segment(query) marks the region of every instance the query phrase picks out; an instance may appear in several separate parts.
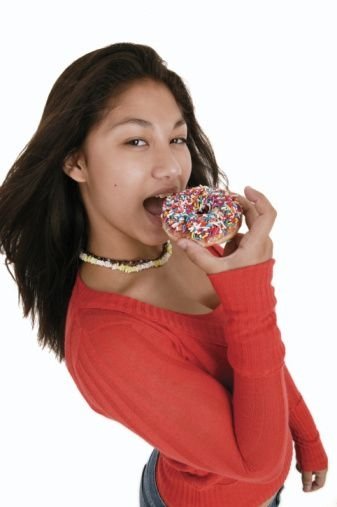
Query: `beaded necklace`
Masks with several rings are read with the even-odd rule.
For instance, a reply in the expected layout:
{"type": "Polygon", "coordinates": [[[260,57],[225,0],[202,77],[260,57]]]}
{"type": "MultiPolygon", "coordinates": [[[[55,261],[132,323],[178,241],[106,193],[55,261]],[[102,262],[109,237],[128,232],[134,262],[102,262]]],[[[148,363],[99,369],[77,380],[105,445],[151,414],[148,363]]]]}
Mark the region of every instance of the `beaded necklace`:
{"type": "Polygon", "coordinates": [[[81,252],[79,257],[82,261],[93,264],[109,268],[113,270],[118,270],[125,273],[139,272],[139,271],[151,268],[152,267],[159,267],[165,264],[169,259],[172,254],[172,245],[169,240],[164,244],[162,252],[159,257],[153,260],[149,259],[139,260],[118,260],[97,256],[89,252],[81,252]]]}

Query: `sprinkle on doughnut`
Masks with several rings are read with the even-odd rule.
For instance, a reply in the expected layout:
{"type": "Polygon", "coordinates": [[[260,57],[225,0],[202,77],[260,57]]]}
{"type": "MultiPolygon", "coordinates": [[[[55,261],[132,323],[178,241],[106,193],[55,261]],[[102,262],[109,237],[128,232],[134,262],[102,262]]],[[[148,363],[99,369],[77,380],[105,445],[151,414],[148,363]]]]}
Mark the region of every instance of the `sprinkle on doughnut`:
{"type": "Polygon", "coordinates": [[[239,203],[235,198],[237,194],[218,188],[211,188],[204,185],[200,185],[196,187],[188,188],[181,192],[168,195],[163,202],[161,216],[163,228],[168,235],[177,238],[185,238],[193,240],[204,246],[227,241],[235,235],[240,227],[242,222],[242,216],[243,210],[239,203]]]}

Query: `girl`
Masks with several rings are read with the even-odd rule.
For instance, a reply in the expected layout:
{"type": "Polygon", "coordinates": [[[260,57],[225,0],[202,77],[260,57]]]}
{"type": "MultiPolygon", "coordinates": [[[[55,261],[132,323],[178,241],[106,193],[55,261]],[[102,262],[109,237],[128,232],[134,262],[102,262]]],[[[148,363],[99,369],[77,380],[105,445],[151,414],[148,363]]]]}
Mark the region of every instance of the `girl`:
{"type": "Polygon", "coordinates": [[[57,358],[65,363],[81,394],[93,410],[126,426],[154,447],[140,480],[140,506],[199,507],[268,507],[280,504],[280,492],[291,465],[293,441],[304,491],[314,491],[324,485],[328,460],[312,417],[284,362],[285,348],[276,322],[274,289],[272,285],[273,245],[269,235],[277,213],[264,194],[246,186],[244,196],[239,196],[248,229],[247,234],[238,234],[224,249],[219,246],[204,248],[190,241],[169,241],[148,198],[202,184],[215,187],[228,178],[218,168],[210,143],[197,122],[191,97],[181,78],[171,70],[153,49],[141,44],[119,43],[83,55],[64,71],[51,90],[38,129],[9,172],[0,190],[0,249],[6,256],[7,270],[12,263],[26,317],[39,318],[38,342],[54,351],[57,358]]]}

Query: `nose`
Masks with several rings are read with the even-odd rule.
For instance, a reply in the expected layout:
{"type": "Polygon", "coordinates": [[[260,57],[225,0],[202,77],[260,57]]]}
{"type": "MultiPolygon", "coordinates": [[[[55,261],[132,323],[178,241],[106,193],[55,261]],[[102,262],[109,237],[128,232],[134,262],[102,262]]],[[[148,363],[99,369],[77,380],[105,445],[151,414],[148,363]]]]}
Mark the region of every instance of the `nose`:
{"type": "Polygon", "coordinates": [[[181,175],[183,168],[183,160],[179,160],[179,155],[173,152],[177,148],[173,145],[165,146],[166,147],[161,146],[156,149],[153,156],[152,169],[152,175],[156,178],[160,179],[165,177],[173,179],[181,175]]]}

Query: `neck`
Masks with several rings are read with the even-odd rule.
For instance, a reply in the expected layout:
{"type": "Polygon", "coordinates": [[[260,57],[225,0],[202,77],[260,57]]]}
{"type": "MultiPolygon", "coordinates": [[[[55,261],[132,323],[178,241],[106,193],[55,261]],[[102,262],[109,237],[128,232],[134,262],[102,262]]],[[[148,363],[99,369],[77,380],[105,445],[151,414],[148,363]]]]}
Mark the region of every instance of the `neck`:
{"type": "Polygon", "coordinates": [[[115,244],[112,246],[106,244],[102,245],[100,243],[93,241],[89,241],[88,247],[84,249],[85,252],[89,252],[96,256],[107,258],[113,260],[134,261],[147,259],[152,260],[157,259],[162,253],[165,241],[158,245],[150,246],[138,243],[133,245],[123,245],[119,243],[115,244]]]}
{"type": "MultiPolygon", "coordinates": [[[[168,242],[166,242],[161,248],[160,252],[154,257],[147,257],[143,255],[140,257],[134,257],[127,259],[124,254],[123,259],[113,258],[95,254],[91,251],[87,250],[83,252],[84,256],[101,261],[106,261],[112,264],[116,264],[135,265],[138,263],[139,265],[154,261],[161,259],[167,250],[168,242]]],[[[86,260],[85,258],[81,260],[86,260]]]]}
{"type": "Polygon", "coordinates": [[[126,274],[117,270],[111,270],[104,267],[98,266],[84,262],[80,264],[79,271],[80,276],[84,283],[95,290],[107,292],[118,292],[123,293],[136,283],[151,279],[162,280],[164,284],[167,277],[170,278],[182,267],[183,268],[186,256],[185,252],[176,245],[172,244],[172,255],[166,264],[158,268],[147,269],[140,272],[126,274]]]}

